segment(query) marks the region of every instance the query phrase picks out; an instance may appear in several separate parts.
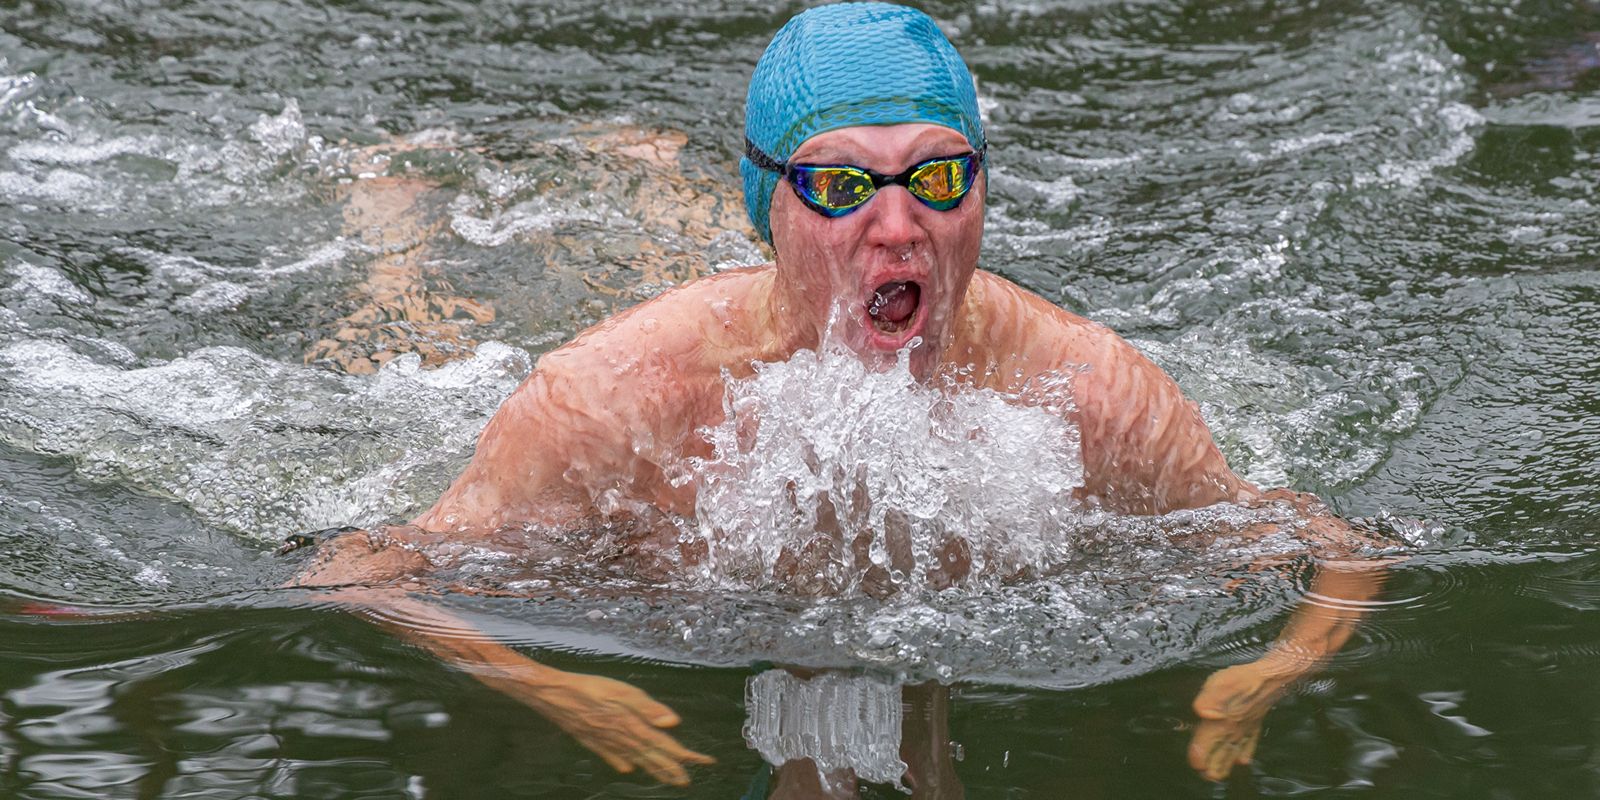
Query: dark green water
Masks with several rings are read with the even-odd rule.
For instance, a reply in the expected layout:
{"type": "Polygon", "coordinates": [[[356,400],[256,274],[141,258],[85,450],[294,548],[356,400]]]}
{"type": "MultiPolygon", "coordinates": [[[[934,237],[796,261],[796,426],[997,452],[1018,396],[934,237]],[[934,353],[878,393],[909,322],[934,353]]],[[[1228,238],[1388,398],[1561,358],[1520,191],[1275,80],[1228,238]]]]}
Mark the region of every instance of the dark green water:
{"type": "MultiPolygon", "coordinates": [[[[817,620],[788,607],[639,599],[478,606],[475,619],[554,666],[630,680],[681,713],[681,741],[720,760],[683,792],[617,774],[539,717],[357,619],[269,591],[297,566],[268,552],[285,532],[403,518],[426,506],[463,464],[477,430],[538,354],[677,275],[760,259],[743,236],[683,222],[684,208],[714,223],[742,214],[734,176],[744,84],[765,41],[800,6],[403,3],[0,4],[0,597],[166,608],[148,616],[77,622],[0,612],[0,797],[739,797],[763,762],[739,733],[762,634],[817,620]],[[347,328],[364,357],[396,326],[351,323],[386,252],[416,253],[409,285],[453,323],[399,329],[464,359],[426,370],[405,355],[373,375],[345,374],[306,354],[347,328]],[[400,136],[434,143],[386,166],[435,187],[414,201],[424,225],[401,243],[362,237],[357,153],[400,136]],[[713,651],[664,644],[691,611],[753,632],[713,651]],[[617,140],[683,133],[674,164],[642,165],[617,140]],[[492,321],[448,306],[455,296],[492,305],[492,321]],[[587,611],[622,610],[586,631],[587,611]]],[[[1100,630],[1050,664],[984,663],[1020,640],[921,643],[919,668],[956,663],[949,727],[967,797],[1347,797],[1555,798],[1600,796],[1600,431],[1600,8],[1586,1],[930,4],[977,74],[993,147],[990,215],[983,264],[1125,334],[1172,373],[1202,408],[1235,469],[1255,481],[1316,491],[1347,516],[1408,518],[1421,546],[1392,576],[1383,604],[1329,669],[1270,713],[1256,762],[1222,785],[1204,783],[1183,764],[1191,697],[1209,671],[1256,656],[1289,611],[1292,589],[1143,606],[1136,590],[1096,597],[1087,578],[1057,586],[1100,630]]]]}

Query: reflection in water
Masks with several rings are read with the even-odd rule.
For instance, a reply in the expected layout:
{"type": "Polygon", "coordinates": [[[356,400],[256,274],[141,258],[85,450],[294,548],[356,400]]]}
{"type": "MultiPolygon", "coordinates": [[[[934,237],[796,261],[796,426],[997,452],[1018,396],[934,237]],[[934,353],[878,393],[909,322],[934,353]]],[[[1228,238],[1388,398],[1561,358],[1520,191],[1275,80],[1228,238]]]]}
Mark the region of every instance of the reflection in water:
{"type": "Polygon", "coordinates": [[[824,785],[854,784],[856,780],[893,784],[899,789],[907,766],[901,755],[902,702],[900,685],[863,675],[829,672],[802,677],[781,669],[771,669],[748,679],[745,695],[747,719],[744,729],[745,742],[772,766],[779,768],[778,794],[782,795],[786,782],[784,767],[791,762],[808,761],[824,785]]]}
{"type": "Polygon", "coordinates": [[[955,750],[949,734],[950,688],[939,684],[901,685],[867,675],[832,672],[803,675],[774,668],[747,679],[745,740],[772,768],[770,794],[765,793],[767,780],[760,772],[747,797],[794,798],[857,798],[861,782],[885,783],[916,798],[960,799],[965,793],[954,768],[955,750]]]}

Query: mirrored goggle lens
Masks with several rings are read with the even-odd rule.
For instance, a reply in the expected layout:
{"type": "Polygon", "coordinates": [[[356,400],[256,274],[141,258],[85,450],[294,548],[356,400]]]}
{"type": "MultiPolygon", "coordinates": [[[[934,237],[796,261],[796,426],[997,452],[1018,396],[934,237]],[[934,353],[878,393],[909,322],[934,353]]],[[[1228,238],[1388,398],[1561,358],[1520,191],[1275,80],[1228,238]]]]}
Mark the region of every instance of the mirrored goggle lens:
{"type": "Polygon", "coordinates": [[[971,183],[972,157],[930,162],[918,168],[909,176],[908,190],[935,210],[946,210],[955,206],[969,190],[971,183]]]}
{"type": "Polygon", "coordinates": [[[794,184],[804,198],[814,207],[826,213],[843,213],[853,209],[871,197],[876,189],[870,176],[864,171],[848,167],[796,167],[793,174],[794,184]]]}

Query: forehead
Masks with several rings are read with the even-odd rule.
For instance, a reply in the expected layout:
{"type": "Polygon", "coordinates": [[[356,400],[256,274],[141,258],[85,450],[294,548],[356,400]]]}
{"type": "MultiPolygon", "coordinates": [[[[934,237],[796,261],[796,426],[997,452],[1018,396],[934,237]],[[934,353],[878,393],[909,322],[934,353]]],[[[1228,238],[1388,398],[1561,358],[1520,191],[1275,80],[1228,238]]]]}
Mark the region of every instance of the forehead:
{"type": "Polygon", "coordinates": [[[928,158],[971,150],[971,146],[960,132],[944,126],[926,123],[860,126],[837,129],[818,134],[805,141],[788,160],[793,163],[808,162],[828,162],[847,163],[887,170],[894,170],[928,158]]]}

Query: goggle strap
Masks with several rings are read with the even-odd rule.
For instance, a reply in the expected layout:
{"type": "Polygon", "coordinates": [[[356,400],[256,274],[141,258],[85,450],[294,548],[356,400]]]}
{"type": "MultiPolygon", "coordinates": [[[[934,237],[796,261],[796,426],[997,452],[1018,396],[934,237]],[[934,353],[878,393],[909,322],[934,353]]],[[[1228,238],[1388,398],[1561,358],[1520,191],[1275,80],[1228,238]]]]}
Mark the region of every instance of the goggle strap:
{"type": "Polygon", "coordinates": [[[786,177],[788,172],[788,165],[775,159],[760,149],[749,137],[745,137],[746,156],[757,168],[777,173],[786,177]]]}

